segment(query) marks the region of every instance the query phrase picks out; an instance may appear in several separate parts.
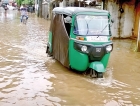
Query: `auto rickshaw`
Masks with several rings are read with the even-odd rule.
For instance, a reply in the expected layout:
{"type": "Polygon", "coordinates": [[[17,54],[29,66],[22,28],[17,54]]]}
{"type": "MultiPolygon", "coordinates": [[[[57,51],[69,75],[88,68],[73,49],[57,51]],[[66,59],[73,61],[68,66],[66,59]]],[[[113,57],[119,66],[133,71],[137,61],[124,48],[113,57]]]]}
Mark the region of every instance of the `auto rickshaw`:
{"type": "Polygon", "coordinates": [[[53,56],[53,58],[57,60],[64,66],[70,69],[77,70],[75,71],[82,72],[86,72],[88,71],[91,77],[102,78],[103,78],[103,74],[106,70],[107,65],[109,60],[110,54],[113,49],[113,46],[111,32],[111,23],[112,23],[109,12],[105,10],[100,10],[91,8],[77,7],[57,7],[53,9],[52,14],[51,22],[50,26],[49,35],[46,52],[49,56],[53,56]]]}

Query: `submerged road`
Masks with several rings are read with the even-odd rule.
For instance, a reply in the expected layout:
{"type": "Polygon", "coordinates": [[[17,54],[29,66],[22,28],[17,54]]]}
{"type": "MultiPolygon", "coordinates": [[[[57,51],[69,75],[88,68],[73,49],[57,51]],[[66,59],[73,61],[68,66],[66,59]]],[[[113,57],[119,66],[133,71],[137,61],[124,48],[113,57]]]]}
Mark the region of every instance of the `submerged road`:
{"type": "Polygon", "coordinates": [[[78,74],[71,71],[61,65],[61,64],[50,57],[47,57],[46,50],[46,46],[48,38],[48,33],[50,21],[46,20],[42,18],[38,18],[33,12],[33,14],[29,13],[29,19],[26,25],[22,24],[19,19],[21,14],[16,10],[9,10],[6,16],[2,8],[0,10],[0,74],[0,106],[140,106],[140,53],[134,51],[136,43],[136,40],[114,40],[114,48],[110,58],[107,70],[105,73],[104,78],[100,79],[92,79],[82,74],[78,74]]]}

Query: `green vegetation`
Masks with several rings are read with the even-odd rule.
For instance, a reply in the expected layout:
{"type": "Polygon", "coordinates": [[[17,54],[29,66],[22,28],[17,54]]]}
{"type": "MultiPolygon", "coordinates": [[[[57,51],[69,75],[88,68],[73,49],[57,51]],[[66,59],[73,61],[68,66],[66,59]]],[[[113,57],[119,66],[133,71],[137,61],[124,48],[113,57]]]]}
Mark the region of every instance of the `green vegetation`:
{"type": "Polygon", "coordinates": [[[34,4],[34,0],[16,0],[16,1],[18,5],[19,6],[23,4],[29,5],[33,5],[34,4]]]}

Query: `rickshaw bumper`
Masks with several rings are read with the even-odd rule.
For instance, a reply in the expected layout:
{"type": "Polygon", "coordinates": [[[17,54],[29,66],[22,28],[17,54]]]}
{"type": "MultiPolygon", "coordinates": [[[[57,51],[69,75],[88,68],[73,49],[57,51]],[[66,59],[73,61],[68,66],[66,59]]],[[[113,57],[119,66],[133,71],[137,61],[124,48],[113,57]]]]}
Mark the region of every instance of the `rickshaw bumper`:
{"type": "Polygon", "coordinates": [[[98,72],[105,72],[105,68],[102,62],[92,62],[89,64],[89,68],[93,69],[98,72]]]}

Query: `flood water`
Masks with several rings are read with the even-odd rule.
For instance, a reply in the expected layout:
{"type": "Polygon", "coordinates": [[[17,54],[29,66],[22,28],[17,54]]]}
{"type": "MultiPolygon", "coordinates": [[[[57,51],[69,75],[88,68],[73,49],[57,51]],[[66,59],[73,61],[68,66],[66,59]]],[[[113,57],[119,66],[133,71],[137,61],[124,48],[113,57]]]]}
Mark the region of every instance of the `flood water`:
{"type": "Polygon", "coordinates": [[[34,14],[29,13],[29,19],[26,25],[20,23],[19,16],[20,18],[19,12],[15,10],[9,10],[6,16],[4,14],[2,9],[0,9],[0,72],[0,106],[140,106],[140,53],[135,52],[136,44],[135,40],[122,39],[124,40],[114,40],[114,48],[110,58],[108,66],[103,78],[99,79],[92,79],[87,76],[73,72],[62,66],[61,64],[50,57],[47,57],[46,50],[46,46],[48,38],[48,33],[50,21],[38,17],[34,14]]]}

